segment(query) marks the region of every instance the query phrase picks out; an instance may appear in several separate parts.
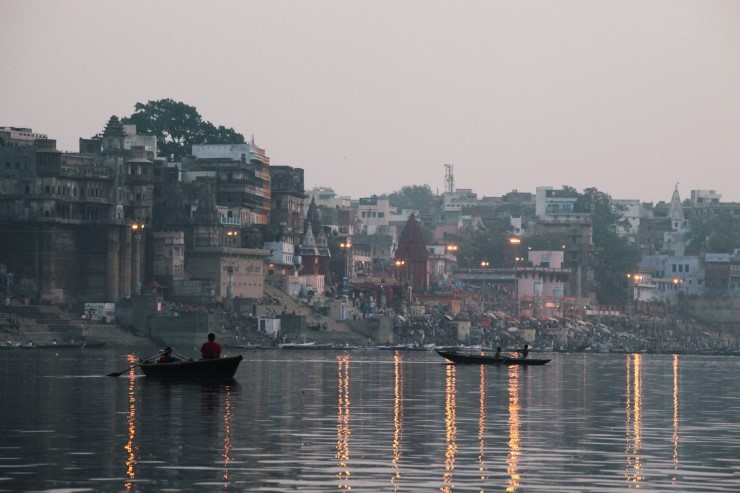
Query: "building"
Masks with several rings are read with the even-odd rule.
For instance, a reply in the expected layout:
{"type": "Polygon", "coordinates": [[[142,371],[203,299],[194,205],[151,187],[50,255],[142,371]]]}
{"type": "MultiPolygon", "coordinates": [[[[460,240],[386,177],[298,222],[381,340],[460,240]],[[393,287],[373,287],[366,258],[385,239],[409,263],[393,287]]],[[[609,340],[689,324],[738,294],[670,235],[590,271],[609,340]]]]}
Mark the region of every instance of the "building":
{"type": "Polygon", "coordinates": [[[63,153],[56,149],[56,142],[28,129],[0,131],[3,144],[0,149],[0,258],[14,276],[16,285],[25,286],[23,295],[35,301],[71,302],[78,301],[114,301],[130,296],[140,288],[143,265],[139,255],[146,249],[146,234],[137,239],[132,225],[149,225],[152,217],[154,162],[146,149],[133,145],[127,149],[125,145],[127,134],[119,119],[113,115],[108,122],[100,139],[80,139],[80,150],[76,153],[63,153]]]}

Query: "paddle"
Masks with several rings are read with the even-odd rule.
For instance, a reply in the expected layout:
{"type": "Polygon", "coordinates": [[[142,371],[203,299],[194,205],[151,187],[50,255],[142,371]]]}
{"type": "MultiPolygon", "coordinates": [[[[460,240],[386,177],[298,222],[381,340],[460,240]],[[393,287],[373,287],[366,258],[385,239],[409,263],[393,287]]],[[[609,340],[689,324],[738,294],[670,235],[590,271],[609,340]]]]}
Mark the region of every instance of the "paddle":
{"type": "Polygon", "coordinates": [[[178,353],[173,353],[183,361],[194,361],[193,358],[186,356],[183,355],[178,353]]]}
{"type": "Polygon", "coordinates": [[[126,369],[120,372],[116,372],[108,374],[107,376],[112,377],[118,377],[123,374],[129,371],[138,367],[143,363],[151,361],[159,357],[166,352],[164,350],[162,351],[156,355],[146,360],[138,362],[137,364],[130,366],[126,369]]]}

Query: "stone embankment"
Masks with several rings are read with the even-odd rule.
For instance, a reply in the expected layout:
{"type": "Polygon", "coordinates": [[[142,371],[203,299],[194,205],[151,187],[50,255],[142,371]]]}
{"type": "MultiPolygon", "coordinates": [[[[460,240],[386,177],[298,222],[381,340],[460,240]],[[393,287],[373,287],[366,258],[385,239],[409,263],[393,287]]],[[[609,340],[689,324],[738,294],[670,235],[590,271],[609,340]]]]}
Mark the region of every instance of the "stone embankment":
{"type": "Polygon", "coordinates": [[[66,311],[57,306],[12,304],[0,307],[0,345],[38,345],[80,343],[98,344],[103,343],[107,346],[141,346],[154,345],[148,337],[139,336],[126,329],[115,324],[104,323],[100,321],[92,321],[82,320],[79,314],[66,311]]]}

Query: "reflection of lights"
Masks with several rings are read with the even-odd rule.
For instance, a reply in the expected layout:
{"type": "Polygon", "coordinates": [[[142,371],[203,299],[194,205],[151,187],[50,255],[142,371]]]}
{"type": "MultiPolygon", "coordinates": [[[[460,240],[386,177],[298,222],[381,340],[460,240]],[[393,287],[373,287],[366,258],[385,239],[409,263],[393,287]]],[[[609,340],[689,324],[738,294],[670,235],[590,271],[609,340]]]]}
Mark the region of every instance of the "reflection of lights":
{"type": "Polygon", "coordinates": [[[485,481],[488,477],[485,461],[485,445],[486,423],[486,374],[485,365],[480,365],[479,407],[479,431],[478,435],[479,443],[479,465],[480,479],[485,481]]]}
{"type": "Polygon", "coordinates": [[[640,488],[640,482],[644,479],[642,475],[642,458],[640,454],[641,448],[642,404],[641,354],[634,354],[627,357],[627,387],[626,446],[627,464],[626,479],[630,487],[640,488]]]}
{"type": "MultiPolygon", "coordinates": [[[[126,476],[131,480],[135,479],[135,468],[136,460],[134,440],[136,435],[136,424],[135,420],[136,416],[135,379],[135,372],[132,368],[129,373],[129,385],[128,389],[129,401],[129,411],[127,416],[128,432],[128,440],[124,448],[128,454],[126,461],[126,476]]],[[[127,359],[130,367],[136,363],[136,357],[130,354],[127,359]]],[[[132,487],[132,481],[127,481],[124,485],[125,489],[130,490],[132,487]]]]}
{"type": "MultiPolygon", "coordinates": [[[[676,354],[673,355],[673,441],[673,455],[674,471],[678,471],[678,449],[679,441],[678,437],[679,421],[679,356],[676,354]]],[[[675,475],[672,479],[675,486],[677,477],[675,475]]]]}
{"type": "Polygon", "coordinates": [[[443,475],[443,481],[444,485],[441,489],[442,492],[450,493],[454,487],[452,483],[453,472],[455,463],[456,447],[456,365],[446,365],[446,383],[445,392],[446,396],[445,407],[446,446],[445,457],[445,472],[443,475]]]}
{"type": "Polygon", "coordinates": [[[508,483],[506,491],[516,491],[520,484],[521,476],[518,470],[519,458],[521,454],[521,439],[520,434],[521,422],[519,416],[520,407],[519,390],[519,377],[520,367],[517,365],[510,365],[508,369],[509,389],[509,453],[507,461],[507,472],[509,476],[508,483]]]}
{"type": "Polygon", "coordinates": [[[337,356],[338,366],[338,383],[337,438],[337,452],[335,456],[338,460],[338,490],[346,492],[352,488],[349,484],[350,474],[347,463],[350,457],[349,448],[350,424],[349,375],[349,355],[337,356]]]}
{"type": "Polygon", "coordinates": [[[231,419],[232,417],[232,403],[231,386],[226,384],[225,391],[225,401],[224,408],[225,406],[223,421],[224,419],[224,449],[221,457],[224,459],[224,472],[222,478],[225,482],[229,480],[229,466],[231,461],[230,452],[232,445],[231,441],[232,437],[231,419]]]}
{"type": "Polygon", "coordinates": [[[394,424],[392,468],[394,469],[394,473],[391,478],[391,482],[393,485],[394,492],[398,490],[398,481],[401,475],[398,466],[400,459],[400,440],[402,432],[403,397],[402,378],[402,372],[401,357],[397,351],[394,355],[394,424]]]}

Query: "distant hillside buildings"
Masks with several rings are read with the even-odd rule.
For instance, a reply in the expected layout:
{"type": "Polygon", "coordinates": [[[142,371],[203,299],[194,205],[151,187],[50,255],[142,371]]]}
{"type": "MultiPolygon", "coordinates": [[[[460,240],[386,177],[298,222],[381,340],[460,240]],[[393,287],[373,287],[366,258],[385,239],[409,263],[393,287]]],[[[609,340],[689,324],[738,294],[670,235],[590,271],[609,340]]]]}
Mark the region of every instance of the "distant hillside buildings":
{"type": "MultiPolygon", "coordinates": [[[[403,283],[417,293],[454,288],[461,283],[480,283],[492,298],[504,284],[516,290],[516,300],[532,300],[530,307],[555,310],[567,300],[581,304],[595,304],[595,274],[600,254],[593,244],[591,217],[575,211],[576,193],[544,186],[532,193],[513,191],[501,197],[479,197],[470,189],[450,189],[441,194],[438,208],[427,210],[395,210],[385,197],[342,198],[327,186],[305,190],[303,168],[271,165],[267,152],[256,145],[254,139],[243,145],[193,145],[192,155],[175,164],[158,157],[155,137],[137,134],[134,126],[124,125],[114,116],[106,124],[100,139],[80,139],[78,152],[60,152],[54,140],[26,128],[0,127],[0,288],[7,294],[44,302],[118,301],[149,289],[160,289],[177,299],[261,298],[265,281],[291,294],[318,293],[340,286],[343,276],[354,283],[391,281],[403,283]],[[447,241],[466,228],[476,228],[493,220],[507,221],[512,235],[523,238],[545,236],[563,239],[557,251],[509,253],[507,266],[464,265],[447,241]],[[421,226],[433,235],[428,243],[422,238],[421,226]]],[[[677,186],[670,201],[653,205],[634,200],[614,200],[625,218],[617,232],[639,247],[644,257],[627,279],[632,300],[677,302],[677,294],[696,295],[711,293],[740,294],[740,255],[706,253],[700,256],[685,256],[690,216],[720,214],[740,215],[740,204],[721,202],[721,195],[712,190],[692,190],[689,201],[681,203],[677,186]]]]}

